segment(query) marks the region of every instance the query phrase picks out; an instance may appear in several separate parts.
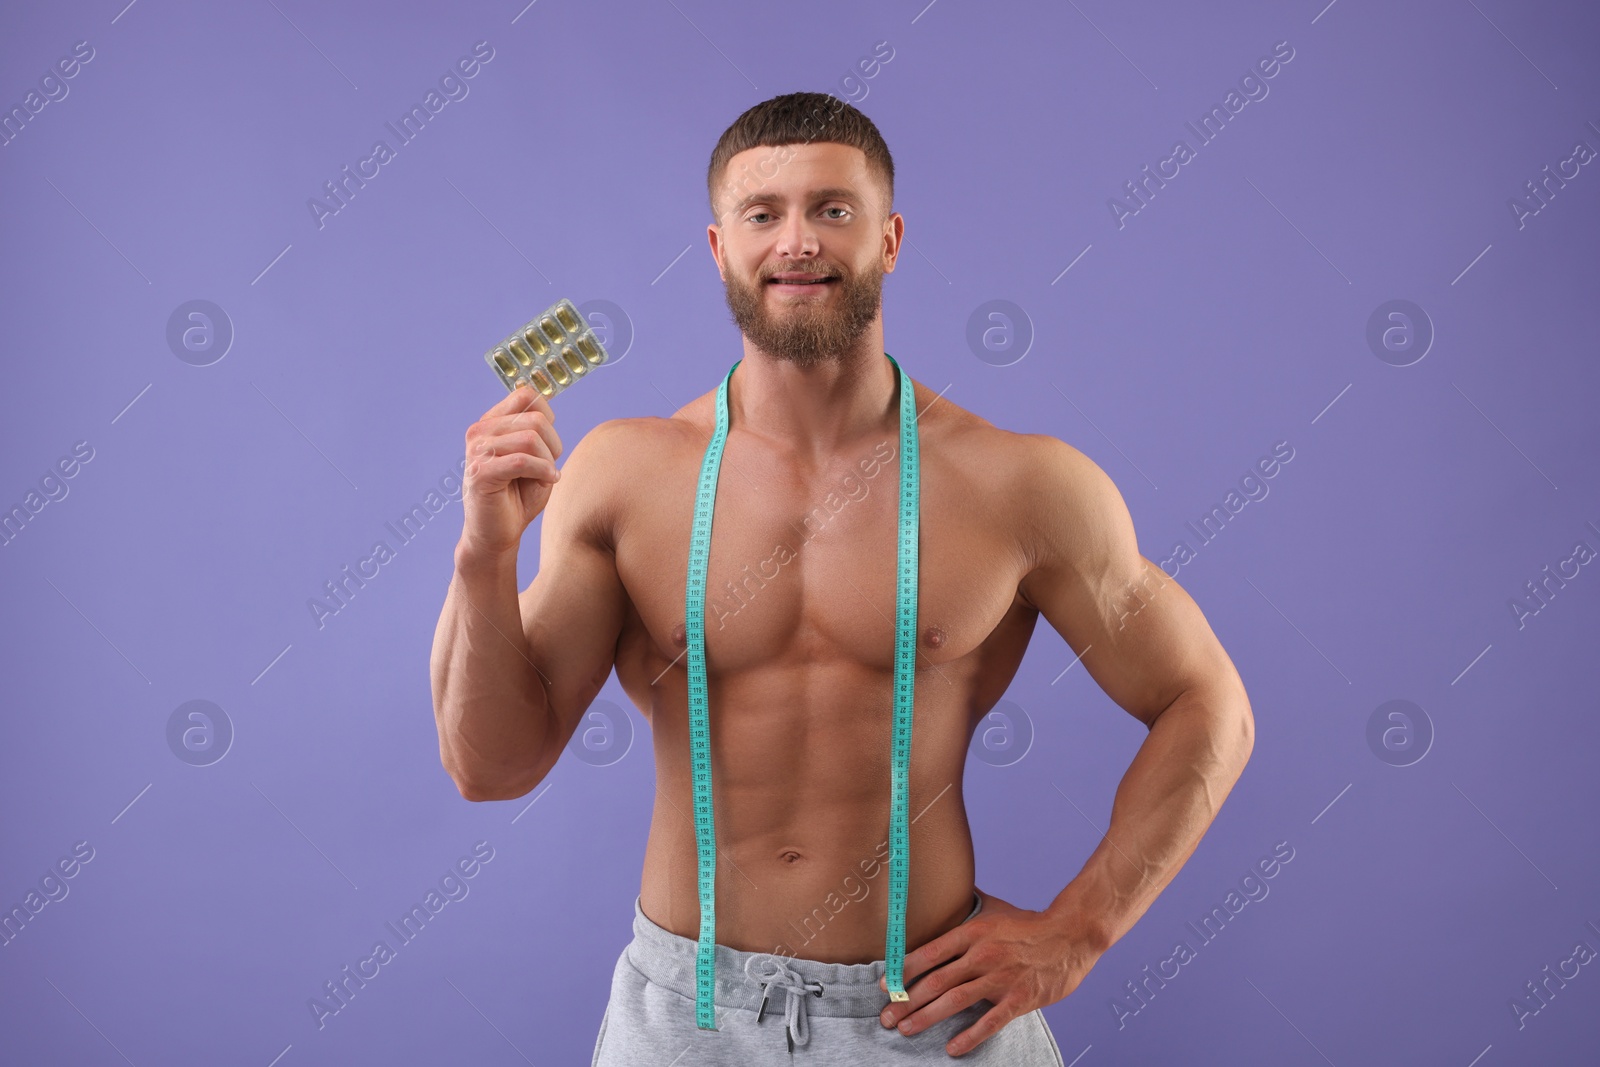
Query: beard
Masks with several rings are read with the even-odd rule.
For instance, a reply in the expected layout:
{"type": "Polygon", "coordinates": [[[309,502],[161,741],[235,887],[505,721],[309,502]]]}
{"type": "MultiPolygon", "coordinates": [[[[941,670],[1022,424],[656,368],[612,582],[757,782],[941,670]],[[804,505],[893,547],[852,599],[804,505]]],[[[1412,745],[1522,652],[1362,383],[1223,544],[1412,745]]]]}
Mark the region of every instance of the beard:
{"type": "MultiPolygon", "coordinates": [[[[820,299],[809,297],[793,301],[768,302],[769,272],[758,274],[755,284],[746,284],[729,272],[725,282],[727,302],[734,321],[746,338],[774,358],[790,362],[803,369],[832,360],[838,362],[852,357],[855,344],[879,314],[883,272],[875,269],[859,274],[837,267],[820,265],[814,273],[837,279],[827,284],[839,290],[820,299]]],[[[794,272],[791,266],[771,273],[794,272]]]]}

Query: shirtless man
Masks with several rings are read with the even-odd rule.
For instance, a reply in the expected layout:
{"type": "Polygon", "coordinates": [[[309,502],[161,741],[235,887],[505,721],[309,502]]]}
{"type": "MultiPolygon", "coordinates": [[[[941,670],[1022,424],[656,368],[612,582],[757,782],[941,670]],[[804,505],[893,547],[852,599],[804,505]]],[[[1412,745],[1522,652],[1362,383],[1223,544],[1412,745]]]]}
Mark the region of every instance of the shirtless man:
{"type": "Polygon", "coordinates": [[[1102,954],[1131,927],[1190,856],[1241,772],[1253,746],[1253,721],[1241,679],[1192,598],[1138,551],[1130,516],[1113,482],[1084,454],[1049,435],[1008,433],[913,381],[921,473],[920,544],[904,978],[910,1001],[891,1003],[884,980],[900,447],[900,378],[884,350],[879,292],[900,251],[905,220],[892,209],[893,165],[875,126],[856,109],[822,93],[778,96],[749,110],[726,131],[711,158],[709,246],[743,337],[743,357],[726,381],[729,420],[707,571],[704,628],[716,838],[716,1029],[696,1027],[695,953],[699,922],[686,644],[687,564],[699,472],[717,423],[715,388],[668,416],[606,420],[584,435],[564,462],[552,404],[526,387],[500,400],[466,431],[465,521],[430,661],[442,763],[468,801],[524,797],[549,774],[611,670],[652,727],[657,789],[631,943],[617,962],[595,1064],[907,1063],[971,1053],[968,1063],[1061,1064],[1040,1008],[1072,993],[1102,954]],[[974,727],[1007,690],[1042,613],[1108,695],[1150,730],[1115,794],[1109,829],[1078,875],[1040,912],[977,891],[961,779],[974,727]],[[518,594],[516,560],[525,527],[544,511],[537,576],[518,594]],[[790,275],[826,279],[810,286],[780,283],[790,275]]]}

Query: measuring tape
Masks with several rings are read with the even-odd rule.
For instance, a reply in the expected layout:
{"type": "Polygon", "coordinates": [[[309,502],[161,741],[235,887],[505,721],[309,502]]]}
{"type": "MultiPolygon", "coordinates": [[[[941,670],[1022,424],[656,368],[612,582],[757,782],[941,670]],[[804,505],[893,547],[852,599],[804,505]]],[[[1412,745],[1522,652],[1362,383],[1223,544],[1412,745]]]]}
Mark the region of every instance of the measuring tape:
{"type": "MultiPolygon", "coordinates": [[[[891,794],[888,915],[885,948],[885,980],[891,1002],[909,1001],[903,980],[906,899],[908,884],[908,778],[912,725],[917,604],[920,481],[916,409],[912,384],[896,361],[885,352],[896,372],[899,387],[901,460],[898,523],[897,617],[894,677],[894,709],[891,760],[891,794]]],[[[729,380],[741,361],[736,361],[718,387],[715,431],[704,455],[695,504],[686,590],[689,712],[700,919],[696,959],[696,1020],[698,1029],[714,1030],[716,843],[712,799],[704,635],[706,575],[718,477],[729,424],[727,397],[729,380]]]]}

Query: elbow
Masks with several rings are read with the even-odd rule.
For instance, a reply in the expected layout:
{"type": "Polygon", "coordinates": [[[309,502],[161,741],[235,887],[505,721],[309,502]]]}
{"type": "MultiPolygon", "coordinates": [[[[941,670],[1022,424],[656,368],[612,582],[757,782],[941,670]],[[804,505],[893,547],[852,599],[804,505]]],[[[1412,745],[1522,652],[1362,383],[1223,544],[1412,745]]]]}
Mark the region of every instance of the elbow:
{"type": "Polygon", "coordinates": [[[474,802],[512,800],[526,795],[539,785],[552,769],[555,761],[543,746],[530,750],[519,749],[514,752],[497,752],[491,757],[456,734],[441,727],[439,752],[441,764],[463,799],[474,802]]]}
{"type": "Polygon", "coordinates": [[[472,802],[482,802],[509,798],[484,784],[470,780],[456,778],[453,779],[462,798],[472,802]]]}
{"type": "Polygon", "coordinates": [[[514,778],[495,778],[482,775],[470,775],[448,767],[446,769],[462,798],[472,802],[479,802],[513,800],[526,795],[534,789],[545,776],[547,768],[540,768],[531,773],[520,775],[514,778]]]}
{"type": "Polygon", "coordinates": [[[1215,745],[1219,753],[1230,753],[1237,768],[1241,771],[1253,752],[1255,737],[1255,723],[1248,693],[1241,677],[1230,662],[1211,678],[1193,688],[1195,702],[1206,709],[1215,745]]]}
{"type": "Polygon", "coordinates": [[[1233,725],[1232,734],[1236,748],[1238,765],[1241,771],[1253,752],[1255,737],[1255,727],[1253,713],[1246,693],[1241,685],[1238,689],[1234,704],[1233,725]]]}
{"type": "Polygon", "coordinates": [[[453,759],[448,747],[445,743],[441,732],[440,762],[443,769],[458,791],[461,797],[469,801],[479,801],[493,799],[481,778],[469,774],[459,761],[453,759]]]}
{"type": "Polygon", "coordinates": [[[457,767],[451,765],[448,759],[442,759],[441,762],[446,773],[457,789],[463,799],[475,802],[494,799],[493,793],[481,779],[469,776],[457,767]]]}
{"type": "Polygon", "coordinates": [[[467,801],[476,802],[511,800],[526,794],[529,788],[514,788],[501,784],[461,778],[453,778],[461,797],[467,801]]]}
{"type": "MultiPolygon", "coordinates": [[[[1236,776],[1241,773],[1253,752],[1255,737],[1254,719],[1247,692],[1237,678],[1230,681],[1220,681],[1213,684],[1192,686],[1160,713],[1182,706],[1203,721],[1207,747],[1219,765],[1231,765],[1236,776]]],[[[1156,720],[1151,721],[1152,730],[1156,720]]]]}

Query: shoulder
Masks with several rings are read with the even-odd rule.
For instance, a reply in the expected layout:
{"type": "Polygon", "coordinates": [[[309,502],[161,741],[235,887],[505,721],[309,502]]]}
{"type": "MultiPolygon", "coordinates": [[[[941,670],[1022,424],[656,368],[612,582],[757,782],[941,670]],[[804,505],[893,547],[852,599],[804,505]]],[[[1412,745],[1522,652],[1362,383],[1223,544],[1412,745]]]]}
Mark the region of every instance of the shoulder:
{"type": "Polygon", "coordinates": [[[1083,581],[1092,585],[1103,576],[1137,567],[1138,546],[1131,516],[1117,485],[1096,462],[1072,445],[1046,434],[1029,434],[1019,445],[1011,490],[1018,502],[1019,532],[1029,560],[1029,572],[1021,591],[1026,599],[1031,582],[1083,581]]]}
{"type": "Polygon", "coordinates": [[[993,485],[996,473],[1005,474],[1014,470],[1024,457],[1030,435],[1007,430],[997,426],[981,416],[953,402],[947,395],[914,380],[914,398],[918,414],[919,440],[927,442],[936,457],[947,457],[962,470],[993,485]]]}
{"type": "Polygon", "coordinates": [[[603,420],[587,431],[569,453],[569,461],[581,464],[592,481],[606,480],[628,485],[641,467],[655,466],[667,454],[694,443],[698,437],[702,449],[705,442],[690,411],[692,404],[669,417],[649,416],[615,418],[603,420]]]}
{"type": "Polygon", "coordinates": [[[995,488],[1004,499],[1018,506],[1007,510],[1029,525],[1060,518],[1064,510],[1104,507],[1111,495],[1121,499],[1110,479],[1096,463],[1075,447],[1049,434],[1015,432],[999,426],[928,391],[926,402],[919,384],[916,398],[923,411],[923,433],[947,456],[977,480],[995,488]]]}
{"type": "Polygon", "coordinates": [[[558,462],[562,476],[552,493],[550,508],[569,508],[579,523],[592,528],[603,541],[610,542],[619,522],[629,514],[631,506],[646,501],[655,487],[673,485],[686,471],[689,478],[697,471],[713,424],[701,427],[710,404],[700,398],[669,416],[622,417],[603,420],[584,433],[577,443],[566,447],[558,462]]]}
{"type": "Polygon", "coordinates": [[[1122,504],[1120,493],[1108,475],[1089,457],[1072,445],[1048,434],[1018,434],[1014,448],[1016,457],[1012,468],[1017,478],[1015,489],[1033,503],[1035,516],[1048,521],[1074,512],[1087,517],[1122,504]]]}
{"type": "Polygon", "coordinates": [[[1021,591],[1026,600],[1028,580],[1066,581],[1092,577],[1094,572],[1123,564],[1138,552],[1130,514],[1116,484],[1096,462],[1073,445],[1049,434],[1004,431],[974,416],[954,426],[951,443],[964,464],[969,464],[973,478],[986,483],[983,494],[1003,520],[1022,558],[1025,577],[1021,591]]]}
{"type": "Polygon", "coordinates": [[[601,545],[613,546],[618,524],[642,479],[648,477],[652,465],[657,465],[676,432],[669,424],[674,420],[652,417],[628,417],[603,420],[588,430],[573,445],[563,441],[564,450],[558,461],[561,476],[554,486],[545,513],[545,530],[557,527],[601,545]]]}
{"type": "Polygon", "coordinates": [[[1071,444],[1049,434],[1016,432],[1002,428],[930,391],[926,403],[919,385],[917,399],[923,412],[920,420],[927,459],[936,463],[955,496],[992,519],[1016,550],[1027,573],[1051,563],[1075,571],[1089,555],[1110,550],[1110,542],[1128,540],[1122,525],[1128,520],[1119,491],[1109,477],[1093,460],[1071,444]]]}

